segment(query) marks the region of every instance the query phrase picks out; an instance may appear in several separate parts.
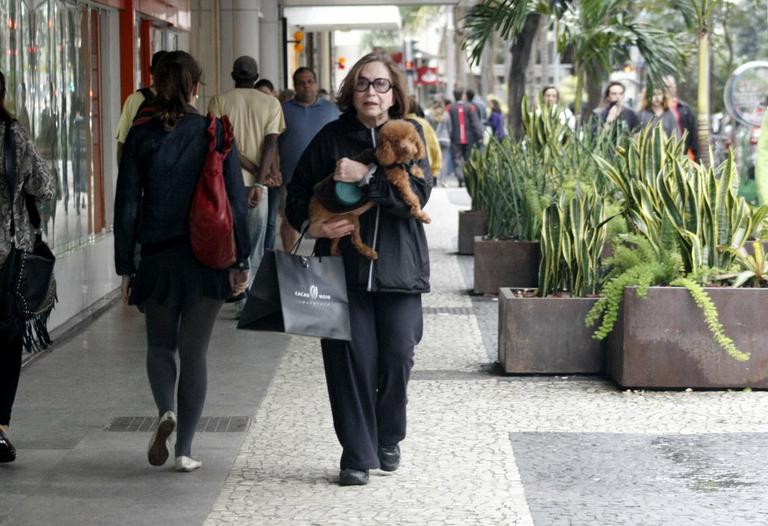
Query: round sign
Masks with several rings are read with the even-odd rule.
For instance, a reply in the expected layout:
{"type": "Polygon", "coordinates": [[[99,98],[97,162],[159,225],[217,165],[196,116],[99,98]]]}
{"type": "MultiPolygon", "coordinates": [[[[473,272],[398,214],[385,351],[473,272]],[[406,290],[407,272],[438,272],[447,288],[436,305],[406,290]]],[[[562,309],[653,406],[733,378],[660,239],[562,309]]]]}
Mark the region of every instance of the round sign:
{"type": "Polygon", "coordinates": [[[750,126],[761,126],[768,103],[768,61],[752,61],[744,64],[736,69],[727,80],[724,92],[724,101],[726,109],[731,116],[743,124],[750,126]]]}

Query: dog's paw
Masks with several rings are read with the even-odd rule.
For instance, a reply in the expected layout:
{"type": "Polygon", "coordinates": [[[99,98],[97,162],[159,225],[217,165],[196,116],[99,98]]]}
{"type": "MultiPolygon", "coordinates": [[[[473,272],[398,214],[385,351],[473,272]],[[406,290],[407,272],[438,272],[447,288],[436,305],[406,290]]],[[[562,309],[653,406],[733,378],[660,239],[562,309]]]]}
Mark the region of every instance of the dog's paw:
{"type": "Polygon", "coordinates": [[[422,222],[427,224],[431,223],[431,219],[429,215],[421,210],[419,208],[418,210],[414,210],[412,213],[413,217],[414,217],[422,222]]]}

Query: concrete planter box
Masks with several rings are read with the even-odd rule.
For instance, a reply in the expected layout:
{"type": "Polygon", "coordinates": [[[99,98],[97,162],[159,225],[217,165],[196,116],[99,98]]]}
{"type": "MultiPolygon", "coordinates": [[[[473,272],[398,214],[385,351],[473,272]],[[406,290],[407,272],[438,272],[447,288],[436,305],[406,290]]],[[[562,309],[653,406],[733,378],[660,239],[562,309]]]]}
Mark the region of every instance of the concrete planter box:
{"type": "Polygon", "coordinates": [[[540,256],[539,242],[506,240],[484,240],[480,237],[475,237],[474,270],[474,292],[478,294],[498,294],[499,287],[536,288],[538,280],[538,271],[540,256]]]}
{"type": "Polygon", "coordinates": [[[731,337],[739,350],[751,353],[751,358],[745,362],[736,361],[717,345],[707,327],[703,315],[686,289],[674,287],[650,287],[646,298],[637,298],[635,287],[627,287],[624,293],[623,304],[617,324],[607,341],[606,372],[620,385],[626,387],[665,388],[768,388],[768,289],[732,288],[706,288],[718,310],[719,317],[727,335],[731,337]]]}
{"type": "Polygon", "coordinates": [[[459,212],[458,254],[474,255],[474,244],[476,236],[483,236],[487,233],[488,223],[488,215],[487,211],[481,211],[470,210],[459,212]]]}
{"type": "Polygon", "coordinates": [[[598,298],[521,297],[515,296],[515,289],[501,288],[499,295],[499,318],[498,341],[499,362],[506,373],[595,374],[603,371],[604,359],[604,342],[592,339],[593,330],[584,324],[584,318],[598,298]]]}

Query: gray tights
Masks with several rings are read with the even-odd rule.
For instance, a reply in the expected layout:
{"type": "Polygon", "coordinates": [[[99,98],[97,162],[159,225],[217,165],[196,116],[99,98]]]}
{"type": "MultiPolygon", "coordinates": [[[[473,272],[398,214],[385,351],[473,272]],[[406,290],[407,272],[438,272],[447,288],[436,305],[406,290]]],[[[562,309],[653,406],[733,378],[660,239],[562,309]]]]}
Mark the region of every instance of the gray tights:
{"type": "Polygon", "coordinates": [[[184,303],[180,305],[160,304],[150,299],[145,303],[146,326],[148,344],[147,369],[150,385],[160,416],[170,410],[174,410],[174,398],[177,375],[175,354],[178,349],[180,374],[178,380],[178,423],[175,456],[190,456],[192,439],[204,406],[207,384],[207,370],[206,355],[210,337],[218,313],[222,305],[222,301],[206,298],[202,298],[194,302],[184,303]]]}

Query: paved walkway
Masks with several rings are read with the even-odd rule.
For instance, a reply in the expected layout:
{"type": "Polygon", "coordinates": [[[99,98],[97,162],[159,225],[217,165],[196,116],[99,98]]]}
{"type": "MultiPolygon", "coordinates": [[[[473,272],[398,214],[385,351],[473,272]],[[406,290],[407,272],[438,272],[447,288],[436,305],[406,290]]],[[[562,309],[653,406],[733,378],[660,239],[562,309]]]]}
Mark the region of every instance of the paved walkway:
{"type": "Polygon", "coordinates": [[[373,472],[368,486],[345,488],[336,486],[340,449],[333,433],[318,344],[315,340],[233,331],[230,310],[223,311],[211,346],[209,398],[204,413],[211,429],[198,434],[193,448],[205,463],[202,470],[188,475],[146,465],[147,420],[118,417],[152,417],[153,406],[143,368],[142,317],[118,304],[73,339],[25,369],[13,424],[20,457],[17,463],[0,467],[0,525],[77,524],[333,525],[337,524],[440,525],[763,525],[768,523],[768,479],[761,466],[768,450],[768,392],[624,392],[598,377],[506,377],[493,374],[498,304],[491,298],[470,297],[472,258],[455,255],[458,210],[468,203],[463,189],[436,189],[427,209],[434,221],[427,229],[431,248],[433,293],[424,296],[425,330],[409,391],[409,436],[402,442],[403,464],[396,473],[373,472]],[[223,417],[252,417],[244,432],[241,419],[223,417]]]}

